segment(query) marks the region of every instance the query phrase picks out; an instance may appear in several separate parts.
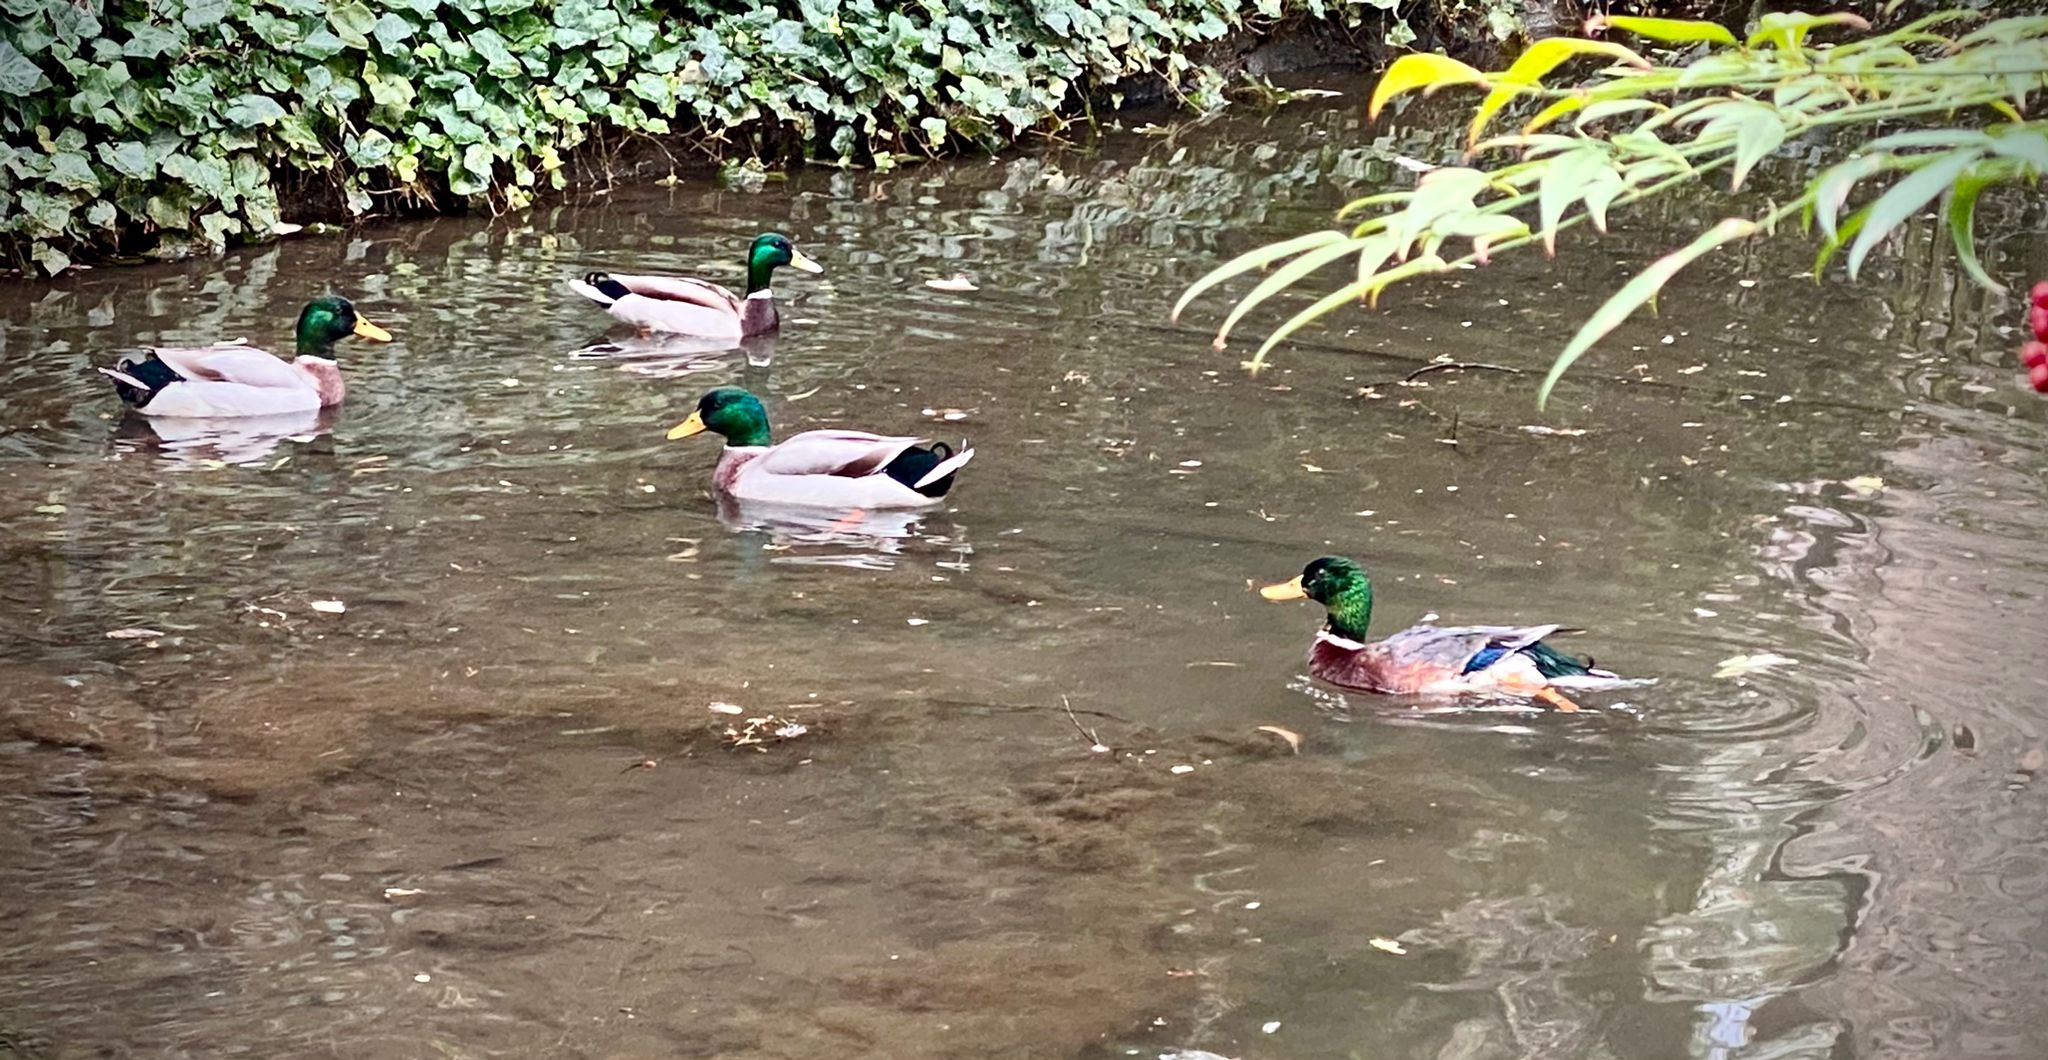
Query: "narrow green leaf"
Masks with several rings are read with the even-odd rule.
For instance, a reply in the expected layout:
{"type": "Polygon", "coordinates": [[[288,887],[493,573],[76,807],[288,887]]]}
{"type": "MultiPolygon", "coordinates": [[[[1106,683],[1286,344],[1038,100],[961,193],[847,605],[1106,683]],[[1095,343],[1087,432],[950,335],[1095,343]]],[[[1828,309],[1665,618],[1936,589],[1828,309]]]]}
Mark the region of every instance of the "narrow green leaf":
{"type": "Polygon", "coordinates": [[[1808,184],[1813,216],[1818,220],[1823,236],[1830,240],[1837,239],[1836,218],[1855,184],[1894,164],[1893,156],[1884,154],[1871,154],[1855,157],[1830,167],[1808,184]]]}
{"type": "Polygon", "coordinates": [[[1977,200],[1983,189],[1997,182],[1997,177],[1965,174],[1958,180],[1948,195],[1944,211],[1959,263],[1968,275],[1981,286],[1994,292],[2003,292],[2004,288],[1989,276],[1980,263],[1974,243],[1974,213],[1977,200]]]}
{"type": "Polygon", "coordinates": [[[1586,212],[1597,230],[1603,233],[1607,231],[1607,208],[1628,186],[1621,174],[1610,168],[1603,168],[1594,174],[1585,191],[1583,198],[1586,212]]]}
{"type": "Polygon", "coordinates": [[[1850,248],[1847,264],[1849,276],[1855,279],[1869,251],[1914,213],[1922,209],[1939,194],[1952,185],[1958,176],[1982,156],[1983,152],[1980,148],[1962,148],[1938,156],[1899,180],[1871,205],[1868,221],[1850,248]]]}
{"type": "Polygon", "coordinates": [[[1786,129],[1779,115],[1769,108],[1758,106],[1752,113],[1745,115],[1736,129],[1736,145],[1734,166],[1730,192],[1739,191],[1747,175],[1758,161],[1782,144],[1786,136],[1786,129]]]}
{"type": "Polygon", "coordinates": [[[1337,231],[1323,230],[1260,247],[1244,253],[1217,267],[1194,282],[1176,303],[1169,317],[1177,323],[1179,315],[1192,300],[1211,287],[1244,272],[1263,267],[1277,260],[1333,242],[1348,239],[1345,234],[1337,231]]]}
{"type": "MultiPolygon", "coordinates": [[[[1214,348],[1220,350],[1226,347],[1229,333],[1242,318],[1260,304],[1321,268],[1351,253],[1359,245],[1350,240],[1344,240],[1312,249],[1298,256],[1273,272],[1239,301],[1219,328],[1213,341],[1214,348]]],[[[1383,236],[1366,242],[1378,241],[1390,244],[1386,253],[1391,254],[1391,240],[1383,236]]]]}
{"type": "Polygon", "coordinates": [[[1870,214],[1870,206],[1867,205],[1853,213],[1841,223],[1839,231],[1835,237],[1825,240],[1817,253],[1812,273],[1817,281],[1823,276],[1827,265],[1838,251],[1863,228],[1870,214]]]}
{"type": "MultiPolygon", "coordinates": [[[[1738,39],[1725,27],[1715,22],[1627,16],[1608,16],[1603,21],[1608,26],[1664,43],[1687,43],[1703,41],[1731,45],[1738,45],[1738,39]]],[[[1588,25],[1589,31],[1596,27],[1588,25]]]]}
{"type": "Polygon", "coordinates": [[[1755,221],[1728,217],[1687,245],[1658,259],[1633,278],[1597,309],[1581,326],[1555,361],[1538,390],[1537,403],[1539,409],[1544,408],[1555,384],[1577,359],[1641,307],[1652,300],[1682,269],[1713,249],[1729,242],[1748,237],[1759,229],[1755,221]]]}
{"type": "Polygon", "coordinates": [[[1428,272],[1441,271],[1449,266],[1441,259],[1432,255],[1420,256],[1368,279],[1348,284],[1299,312],[1274,331],[1261,346],[1250,363],[1255,368],[1262,366],[1268,353],[1281,342],[1307,324],[1348,303],[1365,297],[1374,297],[1392,283],[1428,272]]]}
{"type": "Polygon", "coordinates": [[[1593,174],[1598,171],[1609,170],[1611,165],[1604,151],[1598,147],[1589,145],[1569,153],[1556,156],[1540,181],[1538,203],[1539,228],[1547,256],[1554,256],[1556,232],[1562,217],[1571,204],[1581,199],[1593,174]]]}
{"type": "Polygon", "coordinates": [[[1892,151],[1904,149],[1939,148],[1950,148],[1968,145],[1989,145],[1992,138],[1984,132],[1969,129],[1950,128],[1919,130],[1894,134],[1873,139],[1862,147],[1863,151],[1892,151]]]}
{"type": "Polygon", "coordinates": [[[1989,145],[1992,152],[2001,156],[2017,160],[2030,167],[2036,177],[2048,175],[2048,132],[2036,125],[2013,131],[2000,131],[1990,137],[1989,145]]]}

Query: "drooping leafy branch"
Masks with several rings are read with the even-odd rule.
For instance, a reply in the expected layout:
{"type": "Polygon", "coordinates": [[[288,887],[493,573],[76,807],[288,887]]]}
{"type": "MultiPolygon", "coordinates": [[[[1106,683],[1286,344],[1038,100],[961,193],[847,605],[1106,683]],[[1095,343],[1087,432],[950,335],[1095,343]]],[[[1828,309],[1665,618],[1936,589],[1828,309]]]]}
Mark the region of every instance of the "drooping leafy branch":
{"type": "Polygon", "coordinates": [[[1488,90],[1467,130],[1467,160],[1487,156],[1497,162],[1430,169],[1409,189],[1366,196],[1343,207],[1338,220],[1364,214],[1351,228],[1317,232],[1252,250],[1211,271],[1186,290],[1173,314],[1222,281],[1262,267],[1273,270],[1235,304],[1215,335],[1218,350],[1249,311],[1331,263],[1355,259],[1355,278],[1293,315],[1269,333],[1250,363],[1255,366],[1299,328],[1353,301],[1373,303],[1392,284],[1469,263],[1484,265],[1498,251],[1538,242],[1553,253],[1558,232],[1586,222],[1605,232],[1611,211],[1727,171],[1731,195],[1739,193],[1755,166],[1789,140],[1825,130],[1865,140],[1807,180],[1796,196],[1711,225],[1694,241],[1651,264],[1592,313],[1560,353],[1538,392],[1539,408],[1571,363],[1665,287],[1686,265],[1718,247],[1777,227],[1793,217],[1820,231],[1817,277],[1844,246],[1852,279],[1883,239],[1938,198],[1964,270],[1980,285],[1997,286],[1977,261],[1973,216],[1980,194],[1994,185],[2037,180],[2048,171],[2048,122],[2024,117],[2027,99],[2048,85],[2048,16],[2022,16],[1984,23],[1976,12],[1949,9],[1885,32],[1830,46],[1813,41],[1816,29],[1870,30],[1863,18],[1849,13],[1765,15],[1746,40],[1715,23],[1628,17],[1593,19],[1587,31],[1619,30],[1661,44],[1708,44],[1706,53],[1676,65],[1661,65],[1608,40],[1555,38],[1535,43],[1504,71],[1487,73],[1441,55],[1406,55],[1388,68],[1368,105],[1373,117],[1398,94],[1467,85],[1488,90]],[[1608,65],[1578,85],[1545,83],[1566,62],[1583,58],[1608,59],[1608,65]],[[1495,118],[1514,104],[1538,105],[1518,133],[1484,138],[1495,118]],[[1975,127],[1939,126],[1873,136],[1879,126],[1968,116],[1990,119],[1975,127]],[[1860,191],[1870,199],[1843,216],[1860,191]]]}

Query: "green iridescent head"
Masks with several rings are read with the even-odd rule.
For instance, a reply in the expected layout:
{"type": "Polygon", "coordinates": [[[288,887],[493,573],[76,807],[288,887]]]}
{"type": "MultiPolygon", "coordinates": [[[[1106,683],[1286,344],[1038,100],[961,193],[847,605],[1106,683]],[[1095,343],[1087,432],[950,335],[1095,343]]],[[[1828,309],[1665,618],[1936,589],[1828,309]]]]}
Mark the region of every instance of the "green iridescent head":
{"type": "Polygon", "coordinates": [[[297,353],[332,358],[335,343],[352,336],[360,337],[377,342],[388,342],[392,340],[390,333],[359,315],[349,299],[338,296],[323,296],[308,303],[303,309],[296,326],[297,353]]]}
{"type": "Polygon", "coordinates": [[[771,444],[771,433],[765,409],[759,399],[749,391],[736,387],[721,387],[708,392],[700,398],[697,409],[686,420],[669,431],[667,437],[674,440],[709,431],[723,436],[728,446],[766,446],[771,444]]]}
{"type": "Polygon", "coordinates": [[[771,232],[761,234],[752,242],[747,256],[748,276],[747,294],[769,289],[773,270],[786,264],[808,273],[821,273],[824,267],[797,250],[786,236],[771,232]]]}
{"type": "Polygon", "coordinates": [[[1340,636],[1363,642],[1372,611],[1372,588],[1366,571],[1356,562],[1344,557],[1326,556],[1310,562],[1299,576],[1287,582],[1265,587],[1259,591],[1268,600],[1281,601],[1307,598],[1323,604],[1329,612],[1328,629],[1340,636]]]}

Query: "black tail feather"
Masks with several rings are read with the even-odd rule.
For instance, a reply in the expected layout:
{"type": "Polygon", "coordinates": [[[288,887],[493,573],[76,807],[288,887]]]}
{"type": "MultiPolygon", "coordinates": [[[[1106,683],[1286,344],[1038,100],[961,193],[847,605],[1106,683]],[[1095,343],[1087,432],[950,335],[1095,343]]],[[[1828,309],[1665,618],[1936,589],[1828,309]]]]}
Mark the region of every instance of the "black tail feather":
{"type": "Polygon", "coordinates": [[[601,272],[590,272],[584,278],[584,282],[609,298],[616,300],[626,297],[632,293],[624,284],[601,272]]]}
{"type": "Polygon", "coordinates": [[[117,395],[125,404],[139,409],[145,407],[155,395],[168,385],[184,378],[153,353],[149,352],[136,357],[123,358],[116,366],[119,371],[144,385],[147,389],[139,388],[120,378],[114,378],[113,382],[117,395]]]}
{"type": "Polygon", "coordinates": [[[933,498],[943,497],[950,489],[957,475],[950,473],[921,487],[915,485],[939,464],[953,455],[955,451],[944,442],[935,442],[927,448],[913,446],[904,450],[883,469],[885,474],[922,495],[933,498]]]}

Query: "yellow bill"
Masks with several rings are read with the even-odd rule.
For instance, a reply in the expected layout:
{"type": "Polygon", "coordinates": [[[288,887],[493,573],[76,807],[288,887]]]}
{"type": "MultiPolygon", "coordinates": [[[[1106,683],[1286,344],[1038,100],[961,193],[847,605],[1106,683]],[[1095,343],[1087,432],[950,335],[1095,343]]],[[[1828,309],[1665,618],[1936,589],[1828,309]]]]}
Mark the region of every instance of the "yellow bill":
{"type": "Polygon", "coordinates": [[[704,431],[706,427],[699,412],[693,412],[687,419],[669,430],[666,436],[668,440],[676,440],[695,435],[704,431]]]}
{"type": "Polygon", "coordinates": [[[1299,575],[1287,582],[1266,586],[1259,590],[1261,596],[1270,601],[1285,601],[1305,599],[1306,594],[1302,586],[1302,580],[1299,575]]]}
{"type": "Polygon", "coordinates": [[[823,266],[800,251],[792,248],[790,264],[797,269],[810,273],[822,273],[824,270],[823,266]]]}
{"type": "Polygon", "coordinates": [[[364,318],[357,316],[353,331],[353,335],[377,342],[391,342],[393,337],[389,332],[364,318]]]}

